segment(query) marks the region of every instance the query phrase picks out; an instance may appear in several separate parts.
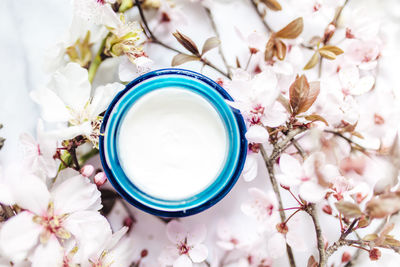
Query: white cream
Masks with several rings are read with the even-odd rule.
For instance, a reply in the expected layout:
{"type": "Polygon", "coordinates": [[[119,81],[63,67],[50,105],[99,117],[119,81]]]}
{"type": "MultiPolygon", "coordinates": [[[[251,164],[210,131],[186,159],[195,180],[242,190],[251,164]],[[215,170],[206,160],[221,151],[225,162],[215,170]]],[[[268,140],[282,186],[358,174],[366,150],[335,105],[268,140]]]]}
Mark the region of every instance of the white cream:
{"type": "Polygon", "coordinates": [[[203,190],[215,180],[223,166],[227,152],[227,133],[221,118],[217,112],[209,102],[198,94],[183,89],[171,87],[153,91],[141,97],[130,109],[122,122],[119,137],[119,157],[123,169],[132,182],[140,189],[151,196],[167,200],[174,200],[183,199],[195,195],[203,190]]]}

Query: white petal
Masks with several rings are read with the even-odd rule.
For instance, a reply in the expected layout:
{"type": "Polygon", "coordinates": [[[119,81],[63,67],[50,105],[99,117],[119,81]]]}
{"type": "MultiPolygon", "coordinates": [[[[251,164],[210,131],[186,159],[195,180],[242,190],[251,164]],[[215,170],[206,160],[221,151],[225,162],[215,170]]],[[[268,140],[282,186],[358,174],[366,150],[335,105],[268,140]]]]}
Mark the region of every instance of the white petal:
{"type": "Polygon", "coordinates": [[[173,220],[169,222],[166,227],[167,233],[167,235],[170,241],[174,243],[178,243],[182,242],[186,238],[187,230],[183,223],[179,222],[175,220],[173,220]]]}
{"type": "Polygon", "coordinates": [[[63,249],[54,235],[52,235],[46,244],[40,244],[36,249],[31,259],[32,263],[32,267],[41,267],[58,266],[62,266],[64,253],[63,249]]]}
{"type": "Polygon", "coordinates": [[[81,258],[82,262],[87,262],[87,259],[92,257],[97,258],[102,251],[105,247],[107,241],[111,239],[112,234],[110,226],[106,218],[97,212],[93,211],[78,211],[78,212],[71,213],[63,224],[63,225],[75,238],[78,244],[79,250],[79,254],[81,258]]]}
{"type": "Polygon", "coordinates": [[[207,231],[207,230],[204,224],[200,224],[202,225],[194,225],[192,229],[187,233],[187,242],[190,246],[198,244],[204,241],[206,237],[207,231]]]}
{"type": "Polygon", "coordinates": [[[287,112],[281,104],[276,103],[270,108],[265,111],[265,115],[261,117],[261,121],[263,125],[270,127],[277,127],[281,125],[287,120],[288,116],[287,112]]]}
{"type": "Polygon", "coordinates": [[[353,95],[361,95],[371,90],[374,85],[375,81],[375,79],[372,75],[368,75],[361,78],[357,83],[354,88],[350,90],[350,93],[353,95]]]}
{"type": "Polygon", "coordinates": [[[253,96],[258,99],[253,99],[259,101],[259,103],[261,103],[266,106],[270,106],[276,99],[278,97],[279,91],[278,89],[277,91],[277,80],[276,76],[273,72],[269,70],[265,70],[254,77],[252,81],[252,87],[251,89],[254,94],[253,96]]]}
{"type": "Polygon", "coordinates": [[[296,228],[292,228],[290,227],[288,232],[286,235],[286,240],[288,245],[293,249],[297,251],[304,251],[308,248],[307,247],[304,240],[302,236],[301,236],[295,231],[301,231],[300,229],[296,228]]]}
{"type": "Polygon", "coordinates": [[[127,232],[130,229],[127,227],[122,227],[122,228],[113,234],[111,239],[108,243],[107,241],[107,248],[105,249],[109,250],[116,246],[121,239],[127,232]]]}
{"type": "Polygon", "coordinates": [[[71,115],[68,109],[66,108],[64,103],[56,93],[48,89],[38,89],[40,90],[35,90],[30,93],[31,98],[38,104],[40,105],[43,119],[50,122],[59,122],[57,121],[65,122],[70,119],[71,115]]]}
{"type": "Polygon", "coordinates": [[[95,119],[99,114],[105,111],[112,100],[118,92],[125,88],[126,87],[122,84],[115,82],[117,83],[112,83],[97,87],[90,105],[91,110],[90,111],[90,117],[91,119],[95,119]]]}
{"type": "Polygon", "coordinates": [[[245,135],[249,143],[265,143],[268,141],[269,135],[267,130],[263,127],[259,125],[253,125],[249,127],[245,135]]]}
{"type": "Polygon", "coordinates": [[[48,134],[49,137],[59,139],[57,140],[62,140],[71,139],[79,135],[85,135],[87,136],[91,134],[93,129],[92,128],[91,123],[92,122],[88,121],[81,124],[74,126],[66,127],[55,130],[49,131],[48,134]]]}
{"type": "Polygon", "coordinates": [[[299,195],[305,200],[309,202],[315,203],[318,202],[323,199],[326,193],[326,190],[319,185],[313,182],[309,181],[304,183],[300,186],[299,193],[299,195]]]}
{"type": "Polygon", "coordinates": [[[102,207],[101,204],[100,193],[95,185],[91,183],[88,179],[80,175],[73,177],[66,180],[62,183],[53,188],[51,192],[53,198],[54,204],[54,209],[56,213],[61,214],[65,214],[78,211],[89,210],[97,211],[102,207]]]}
{"type": "Polygon", "coordinates": [[[187,255],[182,255],[173,263],[173,267],[192,267],[193,265],[192,261],[190,259],[187,255]]]}
{"type": "Polygon", "coordinates": [[[283,235],[279,233],[275,233],[268,241],[268,247],[269,255],[270,255],[275,259],[282,257],[285,254],[286,250],[286,241],[283,235]]]}
{"type": "Polygon", "coordinates": [[[68,63],[65,67],[54,73],[50,82],[48,85],[48,88],[56,93],[65,104],[65,106],[69,107],[75,111],[82,111],[84,107],[89,100],[90,95],[91,91],[91,87],[90,83],[88,79],[88,74],[87,70],[76,63],[68,63]]]}
{"type": "Polygon", "coordinates": [[[0,203],[2,203],[6,205],[11,205],[15,204],[15,200],[10,187],[8,186],[10,185],[0,183],[0,203]]]}
{"type": "Polygon", "coordinates": [[[175,246],[166,246],[162,251],[158,259],[161,264],[170,266],[171,265],[177,260],[179,256],[179,252],[177,247],[175,246]]]}
{"type": "Polygon", "coordinates": [[[246,182],[249,182],[255,179],[258,173],[258,167],[257,158],[257,154],[253,153],[249,153],[246,159],[244,167],[242,172],[243,178],[246,182]]]}
{"type": "Polygon", "coordinates": [[[24,177],[15,177],[15,180],[13,182],[13,192],[15,201],[20,207],[28,210],[38,215],[41,215],[47,211],[48,205],[50,198],[50,194],[44,182],[39,178],[33,175],[26,175],[26,173],[24,177]]]}
{"type": "Polygon", "coordinates": [[[342,85],[345,89],[350,89],[354,87],[358,81],[359,79],[359,71],[357,67],[356,66],[352,66],[350,67],[344,68],[340,70],[338,75],[342,85]]]}
{"type": "Polygon", "coordinates": [[[198,244],[190,249],[189,251],[189,255],[192,261],[196,263],[198,263],[204,261],[208,256],[208,248],[203,244],[198,244]]]}
{"type": "Polygon", "coordinates": [[[232,242],[222,241],[217,241],[216,244],[221,248],[224,250],[229,251],[234,249],[234,244],[232,242]]]}
{"type": "Polygon", "coordinates": [[[17,215],[11,218],[5,222],[0,231],[0,249],[2,254],[6,255],[14,262],[18,262],[22,261],[26,257],[28,253],[38,242],[38,238],[43,228],[40,225],[33,222],[33,215],[27,212],[22,212],[17,215]]]}
{"type": "Polygon", "coordinates": [[[280,156],[279,163],[280,170],[285,174],[289,176],[295,177],[299,177],[301,176],[303,171],[300,162],[296,159],[288,154],[285,153],[280,156]]]}

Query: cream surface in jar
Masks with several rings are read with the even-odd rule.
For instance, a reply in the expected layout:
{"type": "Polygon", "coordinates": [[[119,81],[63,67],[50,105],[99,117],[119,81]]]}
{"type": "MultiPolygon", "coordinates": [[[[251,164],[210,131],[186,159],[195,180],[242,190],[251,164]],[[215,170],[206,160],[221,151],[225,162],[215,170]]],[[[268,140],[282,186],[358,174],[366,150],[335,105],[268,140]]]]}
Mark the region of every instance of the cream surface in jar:
{"type": "Polygon", "coordinates": [[[159,199],[172,200],[184,199],[195,195],[202,191],[214,182],[224,165],[228,148],[227,133],[223,122],[220,116],[213,106],[204,98],[198,94],[178,87],[170,87],[153,91],[139,98],[132,106],[123,119],[118,138],[118,153],[122,168],[132,183],[145,193],[159,199]]]}

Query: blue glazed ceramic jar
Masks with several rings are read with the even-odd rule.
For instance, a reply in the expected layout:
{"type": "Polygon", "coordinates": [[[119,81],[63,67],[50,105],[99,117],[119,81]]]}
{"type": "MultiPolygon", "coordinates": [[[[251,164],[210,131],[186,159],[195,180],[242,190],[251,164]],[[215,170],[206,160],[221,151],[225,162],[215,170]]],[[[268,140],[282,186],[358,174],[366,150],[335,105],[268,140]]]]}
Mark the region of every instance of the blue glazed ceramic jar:
{"type": "Polygon", "coordinates": [[[239,177],[246,159],[247,143],[244,135],[246,130],[244,121],[239,111],[229,106],[226,101],[233,101],[226,91],[214,81],[198,73],[181,69],[163,69],[148,73],[136,79],[127,85],[125,89],[116,96],[106,111],[102,125],[99,143],[101,162],[109,180],[119,194],[130,203],[140,209],[158,216],[167,217],[181,217],[198,213],[214,205],[229,192],[239,177]],[[227,151],[224,163],[216,179],[206,188],[196,195],[183,199],[174,200],[160,199],[141,190],[129,178],[122,166],[118,146],[120,130],[127,112],[143,96],[154,91],[172,87],[186,90],[199,95],[209,102],[217,112],[224,125],[227,136],[227,151]]]}

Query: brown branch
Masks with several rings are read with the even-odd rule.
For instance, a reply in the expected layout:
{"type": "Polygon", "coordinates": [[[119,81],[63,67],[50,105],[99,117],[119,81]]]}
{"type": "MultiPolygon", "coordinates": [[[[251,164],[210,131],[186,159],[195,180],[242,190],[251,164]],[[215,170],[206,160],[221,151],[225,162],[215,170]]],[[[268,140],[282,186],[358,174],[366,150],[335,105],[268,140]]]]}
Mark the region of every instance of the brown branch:
{"type": "MultiPolygon", "coordinates": [[[[219,40],[221,40],[217,25],[216,25],[214,17],[211,10],[209,8],[205,7],[205,10],[208,16],[211,23],[211,25],[216,36],[219,40]]],[[[222,49],[222,45],[220,44],[218,48],[219,54],[223,62],[228,73],[229,78],[230,77],[232,76],[231,69],[227,61],[222,49]]]]}
{"type": "MultiPolygon", "coordinates": [[[[275,161],[268,157],[268,155],[262,145],[260,149],[262,155],[268,171],[270,179],[271,184],[275,194],[278,201],[278,205],[281,222],[285,222],[286,220],[286,216],[285,214],[281,196],[280,193],[278,183],[275,177],[273,163],[275,161]]],[[[293,253],[291,248],[287,243],[286,245],[288,258],[291,267],[295,267],[296,266],[293,253]]]]}
{"type": "Polygon", "coordinates": [[[289,147],[294,139],[294,137],[303,132],[307,129],[305,128],[300,127],[289,131],[286,135],[285,139],[275,145],[274,144],[274,148],[270,157],[270,160],[273,161],[277,159],[283,151],[285,151],[287,147],[289,147]]]}
{"type": "Polygon", "coordinates": [[[350,145],[352,147],[363,152],[366,152],[367,150],[367,149],[355,142],[350,138],[346,137],[343,133],[337,131],[331,130],[324,130],[324,132],[333,134],[347,141],[350,145]]]}
{"type": "MultiPolygon", "coordinates": [[[[150,29],[148,25],[147,20],[144,14],[141,4],[139,0],[135,0],[135,4],[138,8],[139,12],[139,14],[143,23],[144,33],[145,31],[146,36],[150,37],[149,40],[153,43],[157,44],[169,50],[173,51],[177,53],[188,55],[189,54],[184,53],[179,50],[168,45],[159,40],[150,29]]],[[[228,73],[222,70],[207,60],[203,58],[200,58],[200,61],[204,64],[215,70],[224,76],[228,78],[230,78],[228,73]]]]}
{"type": "Polygon", "coordinates": [[[318,266],[322,267],[326,266],[328,257],[326,253],[325,252],[325,244],[317,214],[315,204],[309,204],[306,209],[306,211],[311,217],[313,221],[314,226],[317,240],[317,244],[319,255],[319,262],[318,266]]]}
{"type": "Polygon", "coordinates": [[[258,5],[255,0],[250,0],[250,1],[252,4],[254,8],[261,20],[267,31],[267,32],[272,33],[273,31],[270,27],[265,20],[264,15],[259,11],[258,6],[258,5]]]}

